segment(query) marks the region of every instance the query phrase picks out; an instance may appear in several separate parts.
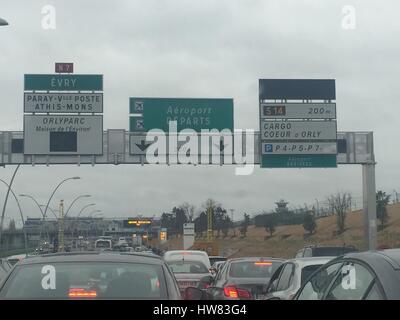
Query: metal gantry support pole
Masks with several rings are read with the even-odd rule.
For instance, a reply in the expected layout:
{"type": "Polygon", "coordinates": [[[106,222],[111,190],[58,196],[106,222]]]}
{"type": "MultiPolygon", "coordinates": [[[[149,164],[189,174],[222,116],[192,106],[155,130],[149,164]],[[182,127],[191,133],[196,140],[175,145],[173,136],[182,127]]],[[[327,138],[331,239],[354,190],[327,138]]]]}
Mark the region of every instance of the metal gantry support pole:
{"type": "Polygon", "coordinates": [[[375,161],[370,162],[372,163],[362,165],[363,194],[363,203],[364,225],[364,244],[366,250],[376,250],[377,246],[377,228],[376,197],[375,170],[375,161]]]}

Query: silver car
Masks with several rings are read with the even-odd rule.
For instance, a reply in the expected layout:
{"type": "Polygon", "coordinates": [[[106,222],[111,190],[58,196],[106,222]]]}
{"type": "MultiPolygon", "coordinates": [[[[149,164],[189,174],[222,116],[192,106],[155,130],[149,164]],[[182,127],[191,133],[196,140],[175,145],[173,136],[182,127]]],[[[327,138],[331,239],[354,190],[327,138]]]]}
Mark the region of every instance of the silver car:
{"type": "Polygon", "coordinates": [[[299,258],[288,260],[279,267],[273,275],[263,295],[259,296],[258,299],[275,300],[291,300],[302,285],[315,271],[335,257],[309,257],[307,258],[299,258]]]}

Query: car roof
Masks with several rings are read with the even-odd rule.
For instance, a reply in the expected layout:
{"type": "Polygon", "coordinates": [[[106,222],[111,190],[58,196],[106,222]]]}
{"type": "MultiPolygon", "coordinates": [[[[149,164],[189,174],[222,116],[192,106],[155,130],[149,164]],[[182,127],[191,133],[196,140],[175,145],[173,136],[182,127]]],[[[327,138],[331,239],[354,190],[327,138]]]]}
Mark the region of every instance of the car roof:
{"type": "Polygon", "coordinates": [[[202,255],[206,255],[208,256],[207,252],[200,250],[168,250],[170,251],[166,251],[165,254],[176,254],[191,253],[202,255]]]}
{"type": "Polygon", "coordinates": [[[358,250],[355,246],[349,245],[307,245],[302,248],[302,249],[309,248],[333,248],[337,249],[341,248],[346,249],[353,249],[358,250]]]}
{"type": "Polygon", "coordinates": [[[326,256],[322,257],[308,257],[296,258],[288,260],[288,262],[291,262],[296,263],[302,267],[313,265],[324,264],[336,258],[336,256],[326,256]]]}
{"type": "Polygon", "coordinates": [[[79,252],[57,253],[48,254],[33,256],[22,260],[18,265],[24,265],[46,263],[69,262],[123,262],[156,264],[161,265],[165,263],[160,257],[150,253],[114,252],[110,251],[102,252],[91,251],[89,252],[79,252]]]}
{"type": "Polygon", "coordinates": [[[394,269],[400,270],[400,249],[385,249],[387,250],[373,251],[357,252],[345,254],[344,257],[347,258],[351,258],[365,261],[366,262],[371,265],[373,265],[377,263],[376,258],[382,258],[388,262],[393,268],[394,269]]]}

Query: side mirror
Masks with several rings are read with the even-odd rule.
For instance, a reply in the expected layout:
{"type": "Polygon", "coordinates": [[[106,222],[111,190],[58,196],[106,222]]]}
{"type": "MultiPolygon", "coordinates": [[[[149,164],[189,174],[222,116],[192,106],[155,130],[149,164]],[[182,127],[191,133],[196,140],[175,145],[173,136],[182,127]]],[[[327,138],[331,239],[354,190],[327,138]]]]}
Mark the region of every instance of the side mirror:
{"type": "Polygon", "coordinates": [[[202,290],[194,287],[187,287],[184,292],[184,300],[202,300],[204,296],[204,294],[202,290]]]}

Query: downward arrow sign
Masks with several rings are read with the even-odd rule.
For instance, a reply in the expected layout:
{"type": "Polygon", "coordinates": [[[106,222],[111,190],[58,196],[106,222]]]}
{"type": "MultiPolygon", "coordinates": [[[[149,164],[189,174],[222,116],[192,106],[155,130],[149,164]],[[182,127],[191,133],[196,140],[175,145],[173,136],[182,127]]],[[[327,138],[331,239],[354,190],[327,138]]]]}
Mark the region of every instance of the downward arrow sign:
{"type": "Polygon", "coordinates": [[[214,144],[217,148],[218,146],[221,152],[225,149],[225,147],[229,145],[227,144],[223,144],[223,142],[221,139],[219,146],[216,144],[214,144]]]}
{"type": "Polygon", "coordinates": [[[134,144],[142,151],[144,151],[153,143],[149,143],[147,144],[146,145],[145,140],[141,140],[141,144],[136,144],[138,143],[134,144]]]}

